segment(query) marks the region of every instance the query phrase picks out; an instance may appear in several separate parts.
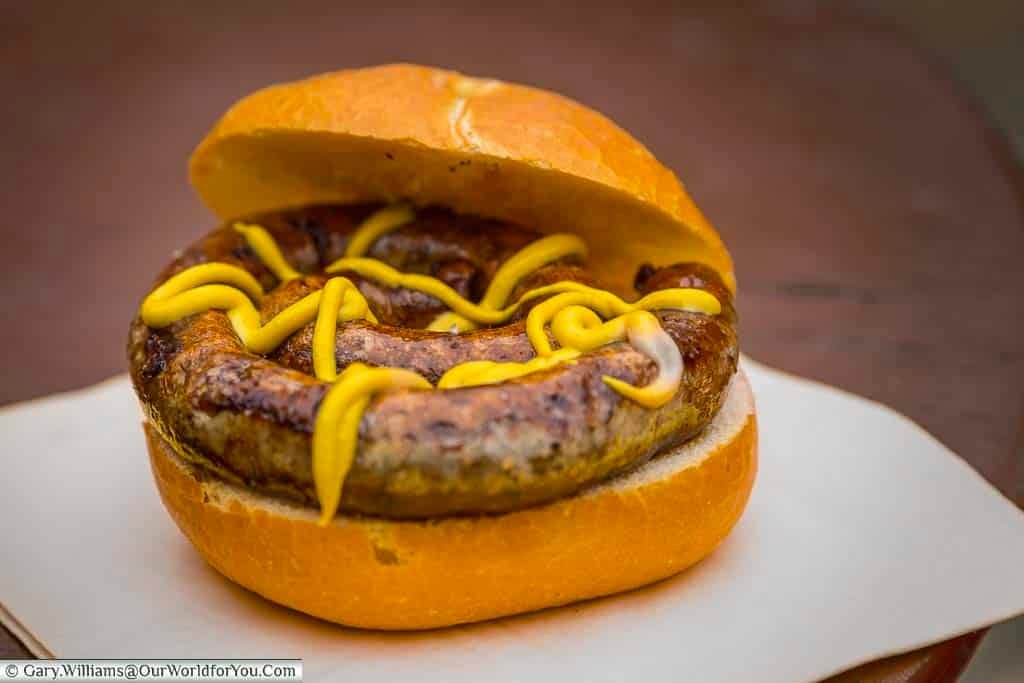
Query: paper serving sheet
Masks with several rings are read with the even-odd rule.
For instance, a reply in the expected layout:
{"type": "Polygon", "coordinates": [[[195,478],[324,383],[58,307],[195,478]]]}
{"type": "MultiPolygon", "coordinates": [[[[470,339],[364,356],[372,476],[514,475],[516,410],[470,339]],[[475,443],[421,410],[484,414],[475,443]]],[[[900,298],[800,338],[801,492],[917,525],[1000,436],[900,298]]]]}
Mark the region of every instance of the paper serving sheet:
{"type": "Polygon", "coordinates": [[[0,602],[12,617],[48,651],[59,657],[302,657],[308,681],[570,681],[798,681],[818,679],[868,660],[932,643],[1024,612],[1024,515],[959,458],[911,422],[880,405],[744,360],[757,397],[761,432],[760,474],[749,506],[737,529],[710,558],[680,576],[627,594],[530,615],[434,632],[388,634],[345,629],[281,608],[229,583],[205,565],[163,511],[149,473],[136,403],[127,379],[119,377],[89,389],[19,405],[0,412],[0,444],[6,467],[0,482],[0,602]]]}

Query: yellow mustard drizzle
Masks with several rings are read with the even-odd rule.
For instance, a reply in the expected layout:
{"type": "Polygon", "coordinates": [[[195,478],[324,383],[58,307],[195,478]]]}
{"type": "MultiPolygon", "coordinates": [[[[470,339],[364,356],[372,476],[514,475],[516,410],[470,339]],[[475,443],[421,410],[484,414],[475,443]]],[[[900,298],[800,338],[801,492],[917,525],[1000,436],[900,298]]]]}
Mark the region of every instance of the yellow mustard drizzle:
{"type": "MultiPolygon", "coordinates": [[[[498,383],[574,361],[579,355],[616,341],[626,341],[656,362],[659,374],[647,385],[638,388],[609,375],[602,378],[612,389],[647,408],[662,406],[674,396],[682,375],[682,359],[677,347],[651,311],[673,309],[716,315],[722,310],[716,297],[700,289],[662,289],[630,304],[609,292],[574,282],[559,282],[530,290],[510,305],[506,301],[520,280],[533,270],[569,255],[586,255],[586,245],[575,235],[557,234],[536,241],[511,257],[498,271],[479,304],[467,300],[435,277],[401,272],[375,259],[361,257],[377,237],[413,219],[412,209],[400,206],[383,209],[370,216],[355,232],[344,257],[327,266],[326,272],[350,271],[392,287],[404,287],[432,295],[453,310],[436,318],[430,328],[465,330],[508,321],[523,303],[544,296],[552,296],[532,309],[526,319],[527,335],[537,355],[527,362],[470,361],[452,367],[438,380],[438,390],[498,383]],[[560,349],[553,348],[544,329],[548,326],[560,349]]],[[[224,310],[245,348],[266,355],[299,329],[315,319],[312,352],[315,377],[332,383],[317,412],[312,443],[314,484],[321,507],[320,525],[327,525],[337,512],[344,480],[354,460],[362,415],[374,394],[403,389],[432,389],[428,381],[414,372],[395,368],[372,368],[356,362],[337,374],[335,341],[338,322],[360,319],[377,322],[360,291],[345,277],[332,277],[322,289],[297,301],[262,326],[255,304],[264,296],[259,282],[248,272],[230,264],[213,263],[194,266],[173,276],[146,297],[139,313],[145,325],[161,328],[190,315],[212,309],[224,310]]],[[[301,276],[287,262],[270,233],[258,225],[235,224],[235,228],[276,277],[284,281],[301,276]]]]}
{"type": "MultiPolygon", "coordinates": [[[[586,257],[587,251],[586,244],[576,235],[560,233],[552,235],[535,241],[515,254],[499,267],[479,304],[482,309],[497,310],[503,309],[517,284],[525,277],[536,270],[555,261],[570,256],[586,257]]],[[[476,329],[479,325],[455,312],[447,312],[440,315],[428,325],[427,330],[461,332],[476,329]]]]}
{"type": "Polygon", "coordinates": [[[616,341],[627,341],[643,354],[654,360],[659,372],[653,381],[642,387],[635,387],[614,377],[604,376],[603,381],[620,394],[646,407],[655,408],[665,404],[674,396],[682,377],[682,357],[673,340],[663,329],[651,310],[671,309],[698,312],[713,315],[720,313],[720,304],[716,298],[703,290],[682,288],[659,290],[631,304],[606,291],[583,286],[573,291],[559,293],[532,308],[526,319],[526,333],[539,357],[555,354],[545,329],[549,323],[552,335],[561,347],[575,349],[584,353],[616,341]]]}
{"type": "Polygon", "coordinates": [[[577,305],[568,305],[557,312],[551,320],[551,332],[560,345],[586,352],[616,341],[627,341],[635,348],[656,362],[658,373],[654,380],[641,387],[636,387],[616,378],[606,375],[601,378],[611,388],[635,402],[650,408],[655,408],[665,404],[674,396],[682,377],[682,358],[673,340],[661,327],[659,321],[652,313],[642,310],[630,311],[605,322],[590,308],[577,305]]]}
{"type": "Polygon", "coordinates": [[[416,217],[414,211],[409,205],[397,204],[380,209],[363,221],[353,234],[346,248],[345,256],[351,258],[363,256],[380,236],[392,231],[411,221],[416,217]]]}
{"type": "MultiPolygon", "coordinates": [[[[171,277],[144,299],[140,309],[140,317],[148,327],[162,328],[190,315],[213,309],[225,311],[232,326],[244,346],[253,353],[264,354],[272,351],[294,333],[317,317],[324,290],[315,291],[289,306],[265,324],[261,324],[259,312],[253,302],[258,302],[263,296],[262,288],[251,274],[239,267],[222,263],[208,263],[194,266],[171,277]]],[[[342,303],[333,313],[336,320],[373,319],[366,300],[355,286],[345,278],[338,277],[336,287],[343,289],[342,303]]]]}
{"type": "Polygon", "coordinates": [[[241,223],[236,223],[234,227],[235,231],[242,235],[248,245],[269,270],[282,282],[298,278],[302,275],[290,265],[284,257],[276,242],[266,229],[261,226],[241,223]]]}
{"type": "MultiPolygon", "coordinates": [[[[585,286],[575,282],[555,283],[529,292],[518,301],[503,308],[497,308],[491,303],[477,303],[466,299],[445,283],[431,276],[414,273],[405,273],[376,259],[342,257],[325,268],[327,273],[352,272],[390,287],[410,289],[429,295],[441,301],[469,325],[470,329],[483,325],[495,325],[508,321],[525,300],[553,292],[573,290],[585,286]]],[[[502,278],[497,289],[498,295],[492,297],[492,301],[506,298],[518,281],[528,273],[522,270],[522,265],[546,259],[547,263],[570,253],[578,253],[580,239],[570,235],[554,235],[539,241],[551,240],[542,249],[534,250],[530,260],[523,259],[517,261],[520,265],[515,271],[498,269],[502,278]]],[[[535,245],[530,245],[519,253],[525,252],[535,245]]],[[[511,258],[510,262],[517,259],[517,254],[511,258]]],[[[435,319],[432,329],[438,323],[435,319]]]]}
{"type": "Polygon", "coordinates": [[[391,368],[372,368],[360,363],[353,363],[344,370],[322,400],[316,416],[312,441],[312,465],[315,488],[321,508],[320,526],[328,525],[335,515],[341,498],[343,482],[354,460],[358,438],[358,431],[362,416],[372,396],[378,393],[403,389],[432,389],[431,384],[415,372],[391,368]]]}
{"type": "Polygon", "coordinates": [[[570,348],[562,348],[547,356],[538,356],[526,362],[469,361],[452,367],[440,378],[436,386],[439,390],[499,383],[551,368],[563,363],[572,361],[580,355],[580,351],[570,348]]]}

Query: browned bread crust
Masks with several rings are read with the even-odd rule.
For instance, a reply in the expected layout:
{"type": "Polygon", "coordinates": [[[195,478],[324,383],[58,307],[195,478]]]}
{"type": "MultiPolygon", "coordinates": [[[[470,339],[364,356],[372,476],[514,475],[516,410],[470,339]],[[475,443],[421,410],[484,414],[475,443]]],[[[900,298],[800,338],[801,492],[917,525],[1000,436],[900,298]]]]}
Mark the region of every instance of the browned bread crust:
{"type": "Polygon", "coordinates": [[[327,620],[358,627],[381,629],[425,629],[481,620],[553,606],[630,589],[678,573],[708,555],[734,527],[751,493],[757,466],[757,433],[753,398],[745,375],[737,373],[722,410],[701,436],[633,471],[582,493],[542,506],[500,515],[445,518],[423,522],[339,516],[326,528],[318,526],[316,510],[266,497],[215,478],[186,464],[152,429],[147,429],[151,465],[163,502],[182,531],[211,565],[230,579],[271,600],[327,620]]]}
{"type": "Polygon", "coordinates": [[[639,263],[703,262],[715,268],[731,289],[735,283],[731,259],[720,239],[675,176],[640,143],[601,114],[563,96],[538,89],[422,66],[398,64],[336,72],[260,90],[233,105],[193,153],[189,176],[203,200],[222,218],[317,204],[346,204],[407,199],[421,206],[441,205],[459,212],[499,218],[546,232],[572,232],[587,240],[597,274],[623,296],[629,293],[633,271],[639,263]]]}

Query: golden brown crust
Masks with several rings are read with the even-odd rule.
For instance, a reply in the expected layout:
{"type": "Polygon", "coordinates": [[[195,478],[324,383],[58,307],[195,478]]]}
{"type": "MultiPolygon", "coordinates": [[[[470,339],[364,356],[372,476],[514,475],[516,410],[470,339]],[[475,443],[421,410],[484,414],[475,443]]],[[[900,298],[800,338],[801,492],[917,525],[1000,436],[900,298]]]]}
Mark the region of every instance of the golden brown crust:
{"type": "Polygon", "coordinates": [[[465,77],[455,72],[401,64],[337,72],[261,90],[242,100],[229,110],[192,155],[189,176],[202,198],[223,219],[305,205],[408,199],[419,205],[443,205],[460,212],[495,217],[547,232],[564,231],[580,234],[593,250],[591,261],[621,295],[630,291],[632,270],[640,263],[704,262],[716,269],[731,289],[734,285],[732,262],[721,241],[672,172],[660,164],[647,149],[603,115],[560,95],[519,85],[465,77]]]}
{"type": "Polygon", "coordinates": [[[153,431],[147,428],[151,464],[163,501],[179,527],[211,565],[236,582],[276,602],[325,619],[352,626],[381,629],[424,629],[475,621],[553,606],[626,590],[675,574],[707,556],[734,526],[748,501],[756,470],[757,441],[753,399],[745,377],[740,372],[732,385],[726,405],[704,435],[632,473],[575,496],[532,509],[495,516],[399,522],[368,518],[342,517],[325,529],[316,525],[316,512],[270,499],[211,478],[191,468],[153,431]]]}

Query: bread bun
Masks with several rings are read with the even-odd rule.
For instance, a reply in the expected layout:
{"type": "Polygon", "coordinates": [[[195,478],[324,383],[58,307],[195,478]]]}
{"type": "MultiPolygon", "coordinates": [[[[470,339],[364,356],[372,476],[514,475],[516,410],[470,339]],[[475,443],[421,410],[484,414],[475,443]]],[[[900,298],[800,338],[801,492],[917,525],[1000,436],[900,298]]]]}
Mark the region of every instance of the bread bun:
{"type": "MultiPolygon", "coordinates": [[[[633,298],[633,278],[640,264],[664,265],[692,261],[708,264],[734,291],[733,265],[724,245],[673,174],[637,141],[601,114],[559,95],[532,88],[413,65],[393,65],[332,73],[259,91],[233,106],[195,150],[189,177],[204,201],[224,220],[318,204],[407,201],[510,221],[542,232],[574,232],[588,243],[593,274],[624,297],[633,298]]],[[[735,526],[749,498],[756,472],[757,432],[753,397],[742,371],[733,378],[720,411],[699,436],[630,472],[558,501],[509,513],[415,521],[341,515],[321,528],[316,509],[262,495],[181,457],[151,424],[146,426],[150,462],[162,500],[179,527],[212,566],[234,581],[271,600],[312,615],[350,626],[380,629],[427,629],[505,616],[627,590],[678,573],[707,556],[735,526]]]]}
{"type": "Polygon", "coordinates": [[[307,205],[405,199],[420,205],[443,205],[460,212],[503,219],[546,232],[564,231],[578,234],[589,243],[593,270],[622,296],[632,295],[632,277],[640,263],[703,262],[717,270],[732,290],[735,284],[731,259],[718,236],[672,172],[659,163],[647,149],[603,115],[560,95],[515,84],[467,77],[451,71],[403,64],[331,73],[258,91],[235,104],[195,150],[190,163],[190,179],[203,200],[223,219],[307,205]]]}
{"type": "Polygon", "coordinates": [[[426,629],[499,617],[554,606],[634,588],[680,572],[708,555],[735,525],[749,498],[756,472],[757,435],[753,398],[746,378],[741,371],[734,377],[720,412],[700,436],[628,473],[576,495],[542,506],[500,515],[445,518],[426,522],[338,516],[328,528],[317,526],[317,511],[256,494],[188,464],[147,424],[151,465],[160,494],[173,519],[209,563],[228,578],[269,599],[317,617],[351,626],[378,629],[426,629]]]}

